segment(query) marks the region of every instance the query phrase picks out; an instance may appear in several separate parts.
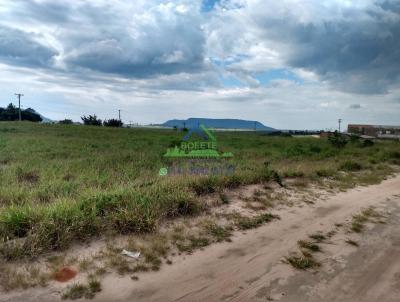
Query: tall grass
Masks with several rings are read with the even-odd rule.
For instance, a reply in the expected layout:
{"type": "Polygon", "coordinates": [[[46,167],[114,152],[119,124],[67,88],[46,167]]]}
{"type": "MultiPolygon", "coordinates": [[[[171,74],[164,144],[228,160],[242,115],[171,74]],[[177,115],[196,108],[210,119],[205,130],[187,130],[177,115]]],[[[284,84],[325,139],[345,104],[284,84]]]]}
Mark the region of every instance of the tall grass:
{"type": "Polygon", "coordinates": [[[166,149],[182,138],[182,132],[170,130],[119,129],[69,125],[41,125],[37,124],[4,122],[0,127],[0,253],[7,258],[36,255],[49,250],[66,248],[75,240],[84,240],[109,232],[127,233],[134,232],[149,232],[155,230],[161,220],[182,215],[193,215],[202,210],[201,195],[220,191],[224,188],[233,188],[241,185],[273,180],[280,182],[286,177],[300,177],[313,180],[329,177],[341,183],[356,184],[359,176],[355,173],[370,172],[362,180],[365,184],[379,179],[390,171],[388,164],[399,164],[400,142],[381,142],[366,146],[359,143],[349,143],[342,151],[332,147],[326,139],[309,138],[271,137],[254,133],[217,133],[220,149],[234,153],[234,158],[229,161],[236,166],[235,174],[227,176],[185,176],[159,177],[158,170],[170,163],[161,157],[166,149]]]}

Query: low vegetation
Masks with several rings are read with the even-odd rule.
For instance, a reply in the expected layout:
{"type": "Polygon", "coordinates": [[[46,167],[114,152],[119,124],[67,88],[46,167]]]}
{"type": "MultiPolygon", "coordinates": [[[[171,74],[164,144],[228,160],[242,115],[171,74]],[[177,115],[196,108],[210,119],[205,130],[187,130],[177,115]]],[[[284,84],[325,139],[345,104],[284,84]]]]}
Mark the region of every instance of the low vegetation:
{"type": "Polygon", "coordinates": [[[293,255],[286,257],[285,257],[284,261],[291,265],[295,268],[297,269],[304,270],[321,267],[321,265],[317,260],[316,261],[312,255],[312,254],[303,251],[301,254],[297,253],[293,255]]]}
{"type": "Polygon", "coordinates": [[[306,249],[312,252],[320,252],[321,250],[320,246],[317,244],[313,242],[304,240],[299,240],[298,243],[299,247],[305,249],[306,249]]]}
{"type": "Polygon", "coordinates": [[[118,119],[108,119],[110,120],[105,120],[103,123],[104,126],[109,127],[122,127],[123,125],[122,121],[118,119]]]}
{"type": "Polygon", "coordinates": [[[322,242],[326,240],[326,236],[320,233],[314,233],[316,234],[309,235],[309,238],[313,239],[314,241],[318,243],[322,242]]]}
{"type": "Polygon", "coordinates": [[[357,233],[361,233],[363,230],[366,223],[370,221],[371,222],[382,222],[384,221],[380,219],[384,216],[372,207],[369,207],[361,212],[360,214],[357,214],[353,216],[350,229],[354,232],[357,233]]]}
{"type": "Polygon", "coordinates": [[[359,246],[358,242],[354,241],[356,240],[347,239],[345,242],[350,245],[358,247],[359,246]]]}
{"type": "Polygon", "coordinates": [[[236,223],[237,227],[241,230],[246,230],[259,227],[261,225],[274,219],[279,219],[279,216],[267,213],[265,214],[261,214],[254,217],[246,217],[240,216],[236,219],[236,223]]]}
{"type": "MultiPolygon", "coordinates": [[[[20,117],[20,116],[19,108],[15,106],[15,105],[11,103],[5,108],[0,107],[0,121],[18,121],[20,117]]],[[[38,122],[42,121],[42,117],[35,110],[31,108],[26,108],[28,109],[21,109],[21,120],[24,121],[38,122]]]]}
{"type": "Polygon", "coordinates": [[[90,278],[87,283],[88,284],[79,284],[81,283],[71,285],[66,289],[62,295],[62,299],[67,299],[74,300],[83,298],[90,299],[94,298],[95,295],[102,290],[101,287],[101,283],[96,279],[90,278]]]}
{"type": "MultiPolygon", "coordinates": [[[[37,256],[49,251],[66,249],[76,240],[85,241],[103,234],[144,234],[154,232],[163,220],[199,214],[207,208],[202,195],[212,193],[218,193],[222,204],[228,204],[229,200],[223,190],[243,185],[273,181],[282,186],[287,186],[286,178],[293,178],[304,188],[310,183],[334,189],[338,188],[344,190],[359,184],[377,183],[393,171],[393,166],[399,159],[399,142],[384,141],[365,146],[350,141],[339,148],[326,139],[281,137],[268,136],[261,133],[218,133],[219,149],[233,153],[235,158],[225,160],[236,167],[233,174],[216,176],[194,175],[159,176],[160,168],[174,164],[172,159],[165,160],[162,156],[170,145],[182,138],[182,132],[173,130],[150,130],[68,125],[47,125],[24,123],[2,122],[0,126],[0,256],[3,261],[37,256]],[[360,167],[353,163],[362,163],[360,167]]],[[[215,240],[225,240],[231,230],[210,225],[207,235],[195,236],[180,244],[183,249],[204,246],[215,240]]],[[[251,218],[238,218],[235,223],[237,228],[244,230],[256,227],[277,217],[270,214],[261,214],[251,218]]],[[[85,117],[89,126],[101,123],[96,116],[85,117]]],[[[264,197],[256,194],[253,198],[262,204],[264,197]]],[[[267,209],[270,205],[267,201],[263,206],[267,209]]],[[[155,260],[151,265],[156,269],[157,265],[155,260]]]]}

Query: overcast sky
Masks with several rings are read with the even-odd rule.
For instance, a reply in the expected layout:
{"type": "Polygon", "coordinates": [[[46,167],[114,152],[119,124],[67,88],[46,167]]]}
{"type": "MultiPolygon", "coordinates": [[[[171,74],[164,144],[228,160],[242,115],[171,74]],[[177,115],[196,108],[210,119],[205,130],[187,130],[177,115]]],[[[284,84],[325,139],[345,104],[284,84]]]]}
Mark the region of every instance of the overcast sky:
{"type": "Polygon", "coordinates": [[[266,125],[283,129],[328,129],[337,127],[337,119],[342,118],[346,123],[400,124],[400,1],[396,0],[278,0],[180,0],[170,1],[148,0],[0,0],[0,107],[16,101],[15,92],[24,93],[23,107],[32,107],[51,119],[71,118],[78,121],[83,114],[97,114],[101,119],[117,117],[120,108],[124,122],[157,123],[174,118],[202,117],[258,120],[266,125]]]}

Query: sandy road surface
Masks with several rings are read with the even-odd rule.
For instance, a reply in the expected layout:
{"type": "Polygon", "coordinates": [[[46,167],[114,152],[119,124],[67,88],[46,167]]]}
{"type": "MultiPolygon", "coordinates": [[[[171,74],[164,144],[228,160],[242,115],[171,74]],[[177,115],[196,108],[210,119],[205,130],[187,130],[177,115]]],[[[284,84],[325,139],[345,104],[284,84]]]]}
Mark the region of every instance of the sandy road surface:
{"type": "MultiPolygon", "coordinates": [[[[122,302],[153,301],[167,302],[172,301],[280,301],[378,301],[383,302],[400,301],[400,175],[376,185],[367,187],[359,187],[316,202],[315,204],[282,209],[273,213],[280,215],[281,220],[272,222],[257,229],[235,235],[231,243],[216,244],[187,256],[174,259],[174,264],[170,266],[164,265],[160,271],[142,274],[139,281],[133,281],[128,277],[123,278],[112,275],[107,276],[102,283],[103,290],[93,301],[118,301],[122,302]],[[326,233],[333,230],[337,233],[321,246],[323,251],[315,256],[323,265],[315,271],[299,271],[282,262],[282,258],[297,249],[297,241],[319,231],[326,233]],[[351,221],[351,216],[370,206],[390,212],[385,224],[369,224],[364,232],[360,235],[348,232],[347,224],[351,221]],[[356,248],[344,242],[349,238],[357,241],[360,246],[356,248]]],[[[20,292],[0,301],[60,301],[60,294],[48,288],[20,292]]]]}
{"type": "Polygon", "coordinates": [[[233,238],[233,243],[218,244],[197,252],[168,267],[164,267],[160,272],[145,274],[136,282],[111,277],[103,281],[103,292],[94,300],[99,301],[287,301],[400,301],[400,175],[379,185],[357,188],[334,196],[311,207],[294,208],[277,212],[282,219],[233,238]],[[317,231],[328,232],[337,228],[334,224],[350,222],[352,215],[371,205],[390,210],[391,214],[386,223],[372,226],[361,235],[348,234],[345,226],[341,227],[329,243],[321,245],[324,252],[317,256],[323,266],[316,272],[298,272],[280,260],[290,252],[297,249],[297,241],[317,231]],[[360,244],[359,249],[343,242],[348,238],[357,239],[360,244]]]}

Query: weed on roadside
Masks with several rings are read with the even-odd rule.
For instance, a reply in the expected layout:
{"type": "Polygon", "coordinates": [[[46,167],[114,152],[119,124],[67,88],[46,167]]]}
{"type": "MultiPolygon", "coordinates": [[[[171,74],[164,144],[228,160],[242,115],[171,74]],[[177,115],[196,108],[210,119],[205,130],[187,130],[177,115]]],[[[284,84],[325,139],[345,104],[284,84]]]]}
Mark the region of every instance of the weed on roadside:
{"type": "Polygon", "coordinates": [[[245,217],[241,216],[237,218],[236,222],[236,226],[241,230],[246,230],[259,227],[259,226],[263,224],[271,221],[275,219],[280,219],[280,217],[279,216],[267,213],[268,214],[263,214],[253,217],[245,217]]]}
{"type": "Polygon", "coordinates": [[[349,239],[348,239],[344,241],[346,242],[346,243],[350,245],[352,245],[358,247],[359,245],[356,241],[349,239]]]}
{"type": "Polygon", "coordinates": [[[67,288],[62,295],[62,299],[67,299],[74,300],[84,298],[89,299],[93,299],[97,293],[101,291],[101,284],[97,279],[89,278],[88,283],[86,284],[74,284],[68,287],[67,288]]]}
{"type": "Polygon", "coordinates": [[[290,256],[284,258],[284,262],[285,262],[291,265],[295,268],[301,270],[305,270],[319,267],[321,264],[313,258],[311,254],[307,253],[302,253],[302,255],[297,254],[290,256]]]}
{"type": "Polygon", "coordinates": [[[298,243],[299,247],[302,248],[309,250],[313,252],[320,252],[321,250],[320,246],[315,243],[314,243],[310,241],[303,240],[299,240],[298,243]]]}
{"type": "Polygon", "coordinates": [[[326,236],[320,233],[317,233],[309,235],[309,239],[310,238],[314,240],[319,243],[324,242],[322,241],[326,240],[326,236]]]}
{"type": "Polygon", "coordinates": [[[350,228],[353,232],[359,233],[363,231],[366,222],[379,222],[383,220],[380,220],[383,216],[372,207],[369,207],[361,212],[360,214],[353,215],[353,216],[350,228]]]}
{"type": "Polygon", "coordinates": [[[211,235],[218,242],[226,241],[230,241],[230,237],[232,236],[232,228],[228,226],[226,227],[219,225],[216,223],[212,221],[205,221],[204,224],[204,228],[207,234],[211,235]]]}

